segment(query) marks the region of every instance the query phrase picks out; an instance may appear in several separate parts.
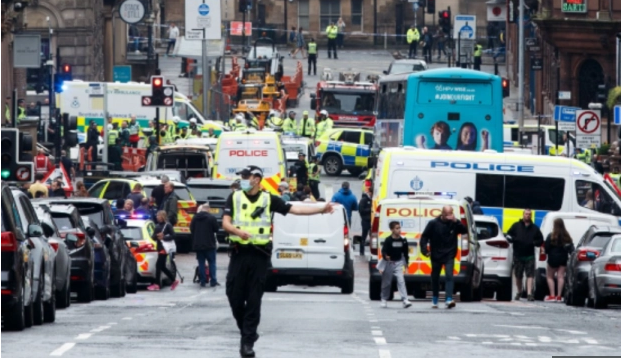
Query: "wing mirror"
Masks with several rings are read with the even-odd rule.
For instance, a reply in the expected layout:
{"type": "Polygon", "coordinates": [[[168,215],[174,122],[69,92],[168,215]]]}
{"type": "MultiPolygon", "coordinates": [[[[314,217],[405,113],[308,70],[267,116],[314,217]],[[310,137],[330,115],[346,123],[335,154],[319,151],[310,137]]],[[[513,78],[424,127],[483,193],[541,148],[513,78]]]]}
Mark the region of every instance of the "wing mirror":
{"type": "Polygon", "coordinates": [[[385,70],[383,72],[384,75],[388,75],[389,73],[389,71],[385,70]]]}
{"type": "Polygon", "coordinates": [[[65,240],[65,241],[70,243],[74,243],[78,242],[78,237],[74,234],[67,234],[65,240]]]}
{"type": "Polygon", "coordinates": [[[28,237],[38,237],[43,236],[44,231],[43,230],[41,226],[36,224],[30,224],[28,227],[28,237]]]}
{"type": "Polygon", "coordinates": [[[364,172],[359,175],[359,180],[363,180],[362,181],[366,179],[368,174],[368,172],[364,172]]]}

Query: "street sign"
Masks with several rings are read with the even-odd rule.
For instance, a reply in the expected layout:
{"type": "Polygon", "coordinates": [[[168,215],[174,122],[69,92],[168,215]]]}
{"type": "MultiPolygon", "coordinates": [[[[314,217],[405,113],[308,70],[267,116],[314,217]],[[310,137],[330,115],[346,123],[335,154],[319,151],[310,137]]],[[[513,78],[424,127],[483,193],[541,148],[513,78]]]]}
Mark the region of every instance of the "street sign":
{"type": "Polygon", "coordinates": [[[113,73],[113,81],[115,82],[126,83],[131,81],[132,77],[132,70],[131,66],[121,66],[117,65],[119,66],[114,66],[113,73]]]}
{"type": "Polygon", "coordinates": [[[418,11],[420,7],[418,3],[419,2],[414,2],[413,5],[413,11],[416,12],[418,11]]]}
{"type": "Polygon", "coordinates": [[[31,168],[24,166],[19,166],[16,172],[16,176],[19,181],[28,182],[32,181],[31,180],[32,168],[31,168]]]}
{"type": "Polygon", "coordinates": [[[165,106],[172,106],[172,98],[168,97],[167,97],[165,98],[164,98],[163,102],[165,106]]]}
{"type": "Polygon", "coordinates": [[[576,130],[575,129],[576,112],[582,108],[577,107],[559,106],[555,106],[553,119],[560,122],[560,128],[568,123],[572,123],[572,131],[576,130]]]}
{"type": "Polygon", "coordinates": [[[503,2],[503,4],[497,4],[491,3],[490,1],[486,3],[487,7],[487,21],[491,22],[492,21],[503,21],[503,22],[507,20],[507,11],[506,6],[503,2]]]}
{"type": "Polygon", "coordinates": [[[142,96],[142,106],[150,106],[152,102],[152,98],[149,96],[142,96]]]}
{"type": "Polygon", "coordinates": [[[614,124],[617,125],[621,125],[621,107],[622,106],[618,105],[614,107],[614,124]]]}
{"type": "Polygon", "coordinates": [[[453,36],[456,40],[461,35],[461,39],[476,39],[476,15],[456,15],[454,19],[454,25],[453,36]]]}
{"type": "Polygon", "coordinates": [[[185,0],[185,38],[188,40],[216,40],[221,39],[222,35],[221,12],[221,5],[220,0],[185,0]]]}
{"type": "Polygon", "coordinates": [[[576,116],[576,138],[578,147],[585,148],[589,148],[593,145],[600,147],[601,143],[601,118],[600,111],[592,110],[578,110],[576,116]]]}
{"type": "Polygon", "coordinates": [[[137,0],[126,0],[120,5],[119,10],[120,18],[125,22],[129,24],[135,24],[143,20],[146,12],[145,6],[141,1],[137,0]]]}
{"type": "Polygon", "coordinates": [[[558,94],[558,100],[570,100],[571,98],[571,92],[569,91],[559,91],[558,94]]]}
{"type": "MultiPolygon", "coordinates": [[[[233,36],[242,36],[242,22],[240,21],[231,21],[230,24],[230,35],[233,36]]],[[[245,25],[245,35],[248,36],[252,36],[252,23],[250,22],[246,22],[245,25]]]]}
{"type": "Polygon", "coordinates": [[[41,66],[41,36],[37,34],[15,34],[13,37],[13,67],[18,68],[34,68],[39,69],[41,66]]]}
{"type": "Polygon", "coordinates": [[[534,70],[542,70],[543,66],[543,60],[540,58],[532,58],[531,61],[531,69],[534,70]]]}

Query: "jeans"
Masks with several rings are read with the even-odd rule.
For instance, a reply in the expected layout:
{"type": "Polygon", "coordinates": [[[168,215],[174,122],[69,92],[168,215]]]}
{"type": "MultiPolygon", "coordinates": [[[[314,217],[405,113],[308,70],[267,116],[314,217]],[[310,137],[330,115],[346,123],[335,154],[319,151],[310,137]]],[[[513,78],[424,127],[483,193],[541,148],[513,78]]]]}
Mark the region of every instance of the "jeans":
{"type": "Polygon", "coordinates": [[[211,250],[207,250],[197,251],[196,254],[198,263],[198,267],[199,275],[201,286],[205,286],[207,282],[212,286],[217,285],[216,270],[216,249],[211,250]],[[206,276],[206,269],[205,262],[206,260],[209,264],[210,282],[206,276]]]}
{"type": "Polygon", "coordinates": [[[316,75],[317,71],[317,55],[315,54],[309,54],[308,57],[308,75],[311,75],[312,69],[313,66],[313,72],[314,76],[316,75]]]}
{"type": "Polygon", "coordinates": [[[166,50],[166,54],[168,54],[170,53],[170,49],[173,49],[175,45],[176,41],[176,39],[169,39],[168,41],[168,45],[166,50]]]}
{"type": "Polygon", "coordinates": [[[442,267],[444,267],[445,271],[445,285],[446,301],[452,300],[453,296],[453,292],[454,286],[453,277],[454,259],[451,259],[444,263],[431,261],[432,268],[431,277],[431,282],[433,294],[433,298],[436,303],[439,296],[440,278],[442,267]]]}
{"type": "Polygon", "coordinates": [[[166,264],[168,256],[167,254],[159,254],[158,257],[156,265],[156,276],[155,280],[157,285],[161,286],[161,273],[163,272],[168,278],[171,282],[175,282],[176,278],[172,272],[168,269],[167,270],[166,264]]]}
{"type": "Polygon", "coordinates": [[[431,45],[425,45],[423,48],[423,56],[426,63],[432,63],[432,50],[431,45]]]}

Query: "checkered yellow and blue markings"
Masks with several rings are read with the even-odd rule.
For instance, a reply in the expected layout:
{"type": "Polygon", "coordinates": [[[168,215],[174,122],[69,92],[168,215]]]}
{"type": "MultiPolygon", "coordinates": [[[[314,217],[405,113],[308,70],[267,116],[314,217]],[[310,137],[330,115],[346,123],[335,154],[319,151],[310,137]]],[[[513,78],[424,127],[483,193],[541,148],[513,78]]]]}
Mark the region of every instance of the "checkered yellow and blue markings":
{"type": "MultiPolygon", "coordinates": [[[[508,231],[512,225],[522,219],[523,215],[525,209],[498,208],[492,207],[481,207],[485,215],[490,216],[494,216],[498,221],[504,233],[508,231]]],[[[532,214],[532,219],[533,223],[540,227],[542,223],[544,218],[550,211],[538,210],[531,210],[532,214]]]]}
{"type": "Polygon", "coordinates": [[[344,165],[351,166],[367,166],[368,158],[370,155],[370,147],[366,145],[360,145],[352,143],[348,143],[339,141],[330,141],[326,143],[322,143],[319,147],[319,152],[322,154],[329,152],[337,152],[342,156],[344,165]]]}

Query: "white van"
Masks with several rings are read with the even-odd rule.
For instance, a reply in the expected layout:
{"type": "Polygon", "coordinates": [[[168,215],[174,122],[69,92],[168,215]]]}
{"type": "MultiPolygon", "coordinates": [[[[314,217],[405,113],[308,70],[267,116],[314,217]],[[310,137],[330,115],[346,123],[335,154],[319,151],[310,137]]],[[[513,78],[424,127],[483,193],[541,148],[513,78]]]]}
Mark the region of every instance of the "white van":
{"type": "MultiPolygon", "coordinates": [[[[556,155],[555,146],[557,141],[558,147],[557,154],[561,155],[564,151],[568,149],[570,153],[574,153],[576,140],[574,131],[569,132],[569,144],[564,143],[563,136],[567,131],[560,129],[556,137],[555,125],[539,125],[528,124],[523,126],[523,132],[528,139],[527,147],[535,154],[538,154],[538,147],[544,145],[540,152],[546,155],[556,155]]],[[[517,124],[504,124],[503,141],[505,149],[512,148],[519,148],[519,141],[520,126],[517,124]]]]}
{"type": "MultiPolygon", "coordinates": [[[[271,261],[272,265],[268,272],[266,283],[266,291],[272,292],[277,290],[278,286],[289,285],[307,285],[312,286],[323,285],[339,287],[343,294],[352,294],[354,287],[354,255],[349,238],[349,231],[347,215],[343,206],[336,205],[333,214],[320,214],[311,216],[281,215],[273,215],[273,248],[271,261]]],[[[291,206],[312,205],[322,208],[327,203],[301,202],[291,202],[291,206]]]]}
{"type": "MultiPolygon", "coordinates": [[[[591,213],[571,212],[553,212],[546,215],[540,227],[543,236],[545,240],[552,231],[554,220],[560,217],[564,222],[565,226],[571,237],[575,246],[589,229],[593,225],[604,227],[606,226],[615,227],[619,226],[619,218],[611,215],[591,213]]],[[[536,249],[536,271],[534,293],[535,300],[543,300],[548,294],[548,287],[546,279],[546,275],[547,255],[541,253],[540,249],[536,249]]]]}
{"type": "Polygon", "coordinates": [[[621,213],[621,198],[611,184],[589,166],[577,160],[560,157],[497,153],[432,150],[424,150],[411,147],[402,148],[385,148],[380,152],[374,173],[373,213],[378,201],[391,197],[395,191],[416,191],[455,192],[457,200],[469,196],[480,203],[485,215],[495,216],[504,232],[508,231],[512,224],[521,219],[525,208],[532,209],[532,219],[537,225],[541,225],[545,216],[551,211],[560,211],[610,214],[619,218],[621,213]],[[587,208],[584,201],[591,196],[598,198],[599,205],[595,205],[596,210],[587,208]]]}
{"type": "MultiPolygon", "coordinates": [[[[381,259],[381,247],[386,238],[392,234],[388,224],[393,221],[398,221],[402,229],[402,235],[407,239],[409,246],[409,261],[407,270],[404,275],[408,293],[413,294],[415,298],[426,298],[426,291],[431,291],[431,260],[420,252],[420,237],[428,222],[441,215],[443,206],[449,205],[453,208],[455,216],[468,228],[468,235],[460,235],[458,243],[458,251],[454,264],[454,274],[455,292],[460,292],[462,302],[481,300],[483,287],[482,282],[484,265],[475,224],[470,204],[465,200],[460,201],[451,199],[449,193],[395,193],[404,198],[386,199],[380,202],[375,211],[371,235],[371,257],[369,267],[370,274],[369,291],[370,300],[381,300],[381,275],[376,268],[378,260],[381,259]]],[[[389,300],[393,299],[393,294],[396,289],[394,283],[389,300]]]]}

